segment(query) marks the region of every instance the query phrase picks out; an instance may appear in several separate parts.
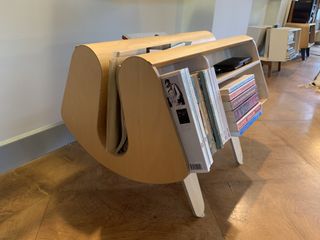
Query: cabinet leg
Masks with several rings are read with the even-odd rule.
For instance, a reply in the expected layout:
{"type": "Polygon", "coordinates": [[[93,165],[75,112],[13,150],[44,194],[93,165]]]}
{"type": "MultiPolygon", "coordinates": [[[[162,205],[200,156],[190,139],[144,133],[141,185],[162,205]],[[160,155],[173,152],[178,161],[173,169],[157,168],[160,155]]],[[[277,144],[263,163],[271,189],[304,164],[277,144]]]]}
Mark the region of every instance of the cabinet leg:
{"type": "Polygon", "coordinates": [[[302,49],[301,50],[301,55],[303,62],[305,60],[306,56],[306,49],[304,48],[302,49]]]}
{"type": "Polygon", "coordinates": [[[308,58],[310,55],[310,48],[306,48],[306,57],[308,58]]]}
{"type": "Polygon", "coordinates": [[[272,73],[272,62],[268,62],[268,78],[270,78],[272,73]]]}
{"type": "Polygon", "coordinates": [[[196,173],[190,173],[183,181],[183,185],[187,196],[194,215],[200,218],[205,216],[204,212],[205,208],[203,197],[199,183],[198,178],[196,173]]]}
{"type": "Polygon", "coordinates": [[[234,155],[235,158],[240,165],[244,164],[243,163],[243,155],[241,146],[240,141],[238,137],[231,137],[231,142],[234,155]]]}

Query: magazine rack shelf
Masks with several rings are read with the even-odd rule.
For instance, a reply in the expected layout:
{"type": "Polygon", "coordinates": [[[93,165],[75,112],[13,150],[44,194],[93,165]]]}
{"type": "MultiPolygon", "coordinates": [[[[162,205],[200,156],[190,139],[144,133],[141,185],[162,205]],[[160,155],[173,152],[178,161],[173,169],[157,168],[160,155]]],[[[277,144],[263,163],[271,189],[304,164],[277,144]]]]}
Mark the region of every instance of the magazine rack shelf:
{"type": "MultiPolygon", "coordinates": [[[[186,67],[193,71],[205,69],[222,60],[234,56],[251,56],[253,60],[251,64],[224,75],[216,76],[219,83],[242,74],[254,73],[261,102],[268,98],[268,92],[255,44],[251,37],[241,36],[212,42],[213,35],[209,32],[193,32],[167,36],[153,37],[76,46],[71,62],[62,109],[62,115],[66,125],[78,141],[95,159],[108,168],[120,175],[139,182],[161,184],[177,182],[183,182],[188,197],[195,215],[199,217],[204,216],[204,204],[196,173],[190,173],[186,164],[185,155],[183,150],[168,108],[159,77],[161,74],[186,67]],[[107,110],[107,106],[112,106],[107,101],[107,93],[109,64],[114,52],[127,51],[181,41],[195,41],[204,43],[129,57],[122,63],[118,73],[118,86],[128,137],[128,148],[125,153],[117,155],[108,151],[106,142],[107,110]]],[[[242,155],[240,143],[238,138],[231,139],[235,155],[239,163],[242,163],[242,155]]]]}

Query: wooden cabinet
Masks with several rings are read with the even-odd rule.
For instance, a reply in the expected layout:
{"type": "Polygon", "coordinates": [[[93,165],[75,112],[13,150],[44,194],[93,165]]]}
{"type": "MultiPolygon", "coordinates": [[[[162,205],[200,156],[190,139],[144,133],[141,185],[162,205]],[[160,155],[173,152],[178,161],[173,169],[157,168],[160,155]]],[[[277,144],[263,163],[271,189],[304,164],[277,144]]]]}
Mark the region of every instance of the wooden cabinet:
{"type": "Polygon", "coordinates": [[[296,58],[299,53],[300,49],[301,29],[299,28],[282,27],[278,28],[274,28],[270,26],[249,26],[248,31],[248,35],[254,37],[259,49],[260,61],[261,59],[262,63],[268,65],[268,77],[271,77],[272,65],[273,61],[278,63],[278,72],[281,68],[281,62],[285,62],[292,59],[296,58]]]}
{"type": "Polygon", "coordinates": [[[279,28],[271,28],[267,29],[266,34],[266,38],[264,55],[260,59],[264,61],[283,62],[294,59],[298,55],[300,48],[299,46],[300,42],[300,29],[296,28],[283,27],[279,28]]]}
{"type": "Polygon", "coordinates": [[[315,41],[316,31],[316,24],[314,23],[286,23],[286,27],[300,28],[301,30],[300,46],[301,54],[303,60],[307,57],[309,56],[309,50],[312,45],[314,45],[315,41]]]}

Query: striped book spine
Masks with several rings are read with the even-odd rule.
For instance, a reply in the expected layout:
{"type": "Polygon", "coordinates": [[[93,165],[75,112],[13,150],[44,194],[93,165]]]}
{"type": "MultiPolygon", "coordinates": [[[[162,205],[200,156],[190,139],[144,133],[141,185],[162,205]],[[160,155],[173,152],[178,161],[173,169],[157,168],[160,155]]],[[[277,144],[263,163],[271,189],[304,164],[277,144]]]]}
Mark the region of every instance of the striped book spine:
{"type": "Polygon", "coordinates": [[[240,131],[240,130],[243,126],[247,124],[248,121],[258,112],[262,109],[261,104],[259,101],[256,105],[238,121],[236,123],[228,121],[230,130],[232,132],[236,132],[240,131]]]}
{"type": "Polygon", "coordinates": [[[236,122],[242,118],[245,114],[259,102],[259,98],[257,94],[255,94],[248,99],[242,104],[237,108],[235,110],[226,112],[227,116],[231,122],[236,122]]]}
{"type": "Polygon", "coordinates": [[[254,74],[250,74],[248,75],[244,75],[237,79],[233,79],[229,80],[228,82],[230,83],[228,83],[222,87],[220,89],[221,94],[229,94],[235,91],[242,86],[254,79],[254,74]],[[230,82],[229,81],[232,81],[230,82]]]}
{"type": "Polygon", "coordinates": [[[231,101],[223,102],[223,103],[225,110],[226,111],[230,111],[235,109],[239,106],[249,98],[256,93],[257,93],[257,86],[255,85],[253,86],[237,97],[235,98],[231,101]]]}
{"type": "Polygon", "coordinates": [[[240,130],[240,131],[235,132],[231,132],[231,135],[235,137],[239,137],[243,135],[245,131],[247,131],[250,126],[256,121],[258,120],[258,119],[262,114],[262,109],[261,109],[244,125],[240,130]]]}
{"type": "Polygon", "coordinates": [[[255,81],[254,79],[252,80],[241,87],[235,91],[230,94],[222,94],[221,97],[223,101],[230,101],[238,96],[242,93],[250,88],[255,85],[255,81]]]}

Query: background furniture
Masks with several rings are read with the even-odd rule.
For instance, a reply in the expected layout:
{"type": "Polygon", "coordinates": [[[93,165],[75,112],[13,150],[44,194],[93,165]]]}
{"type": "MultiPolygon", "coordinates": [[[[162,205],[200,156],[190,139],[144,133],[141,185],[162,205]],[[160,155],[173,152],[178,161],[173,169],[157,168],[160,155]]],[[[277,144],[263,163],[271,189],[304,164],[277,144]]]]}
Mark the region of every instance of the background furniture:
{"type": "Polygon", "coordinates": [[[300,47],[302,60],[305,60],[306,57],[310,57],[309,56],[310,47],[314,45],[315,41],[315,34],[316,32],[315,27],[315,23],[304,23],[306,24],[300,23],[286,23],[286,27],[298,28],[302,29],[301,30],[300,47]]]}
{"type": "Polygon", "coordinates": [[[282,70],[281,69],[281,62],[285,62],[294,59],[299,54],[300,46],[300,38],[301,30],[298,28],[294,28],[284,27],[276,28],[269,26],[248,26],[248,35],[254,38],[257,44],[259,51],[260,59],[264,65],[268,65],[268,77],[272,76],[271,75],[273,62],[278,64],[278,71],[282,70]]]}
{"type": "MultiPolygon", "coordinates": [[[[220,61],[233,56],[252,56],[253,62],[237,70],[216,76],[216,80],[220,83],[243,74],[254,73],[260,98],[263,103],[269,95],[255,44],[250,37],[242,36],[216,41],[209,41],[213,36],[208,32],[196,32],[166,36],[134,39],[76,46],[72,59],[62,107],[62,115],[66,125],[83,147],[98,161],[106,167],[123,176],[138,182],[163,184],[182,181],[194,213],[198,217],[204,216],[204,204],[196,173],[190,173],[187,167],[184,153],[167,105],[159,75],[177,69],[188,67],[191,71],[200,70],[211,66],[220,61]],[[122,63],[118,73],[118,80],[119,90],[129,142],[127,152],[117,155],[110,153],[106,147],[107,94],[109,62],[113,57],[115,52],[124,51],[131,51],[147,47],[192,40],[204,43],[130,57],[122,63]]],[[[242,153],[239,138],[231,138],[233,149],[238,162],[242,164],[242,153]]]]}
{"type": "Polygon", "coordinates": [[[313,23],[315,20],[318,8],[318,0],[301,0],[297,1],[292,1],[289,15],[287,21],[287,22],[300,23],[313,23]]]}

